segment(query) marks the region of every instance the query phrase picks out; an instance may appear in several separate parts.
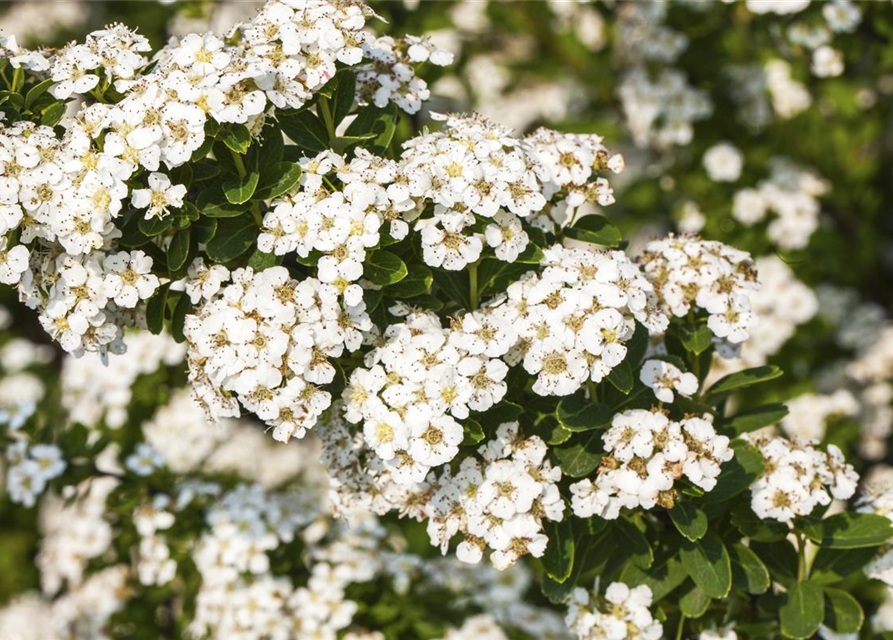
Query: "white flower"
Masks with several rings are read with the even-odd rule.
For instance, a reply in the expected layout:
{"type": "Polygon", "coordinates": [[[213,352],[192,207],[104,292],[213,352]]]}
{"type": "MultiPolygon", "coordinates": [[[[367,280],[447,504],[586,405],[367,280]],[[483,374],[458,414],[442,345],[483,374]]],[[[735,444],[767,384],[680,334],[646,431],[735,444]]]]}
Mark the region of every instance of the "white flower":
{"type": "Polygon", "coordinates": [[[130,252],[120,252],[108,255],[105,260],[104,266],[107,272],[105,279],[105,293],[119,305],[125,308],[134,308],[140,300],[144,300],[150,297],[160,285],[159,280],[151,271],[153,260],[142,251],[137,250],[130,252]]]}
{"type": "Polygon", "coordinates": [[[170,207],[178,208],[183,205],[183,199],[187,192],[186,185],[172,185],[170,179],[163,173],[151,173],[148,178],[148,189],[133,190],[132,203],[134,207],[141,209],[147,208],[146,217],[151,218],[155,217],[162,218],[170,213],[170,207]]]}
{"type": "Polygon", "coordinates": [[[156,469],[164,465],[164,458],[149,443],[139,443],[136,448],[135,452],[126,458],[125,463],[126,468],[136,475],[141,477],[145,477],[153,474],[156,469]]]}
{"type": "Polygon", "coordinates": [[[728,143],[718,143],[707,150],[703,157],[703,164],[710,178],[717,182],[734,182],[740,177],[743,165],[743,156],[737,148],[728,143]]]}
{"type": "Polygon", "coordinates": [[[672,403],[674,399],[674,390],[684,396],[689,397],[698,391],[699,384],[695,375],[687,372],[683,373],[677,366],[662,360],[646,360],[642,366],[640,373],[640,380],[654,391],[656,397],[663,402],[672,403]]]}

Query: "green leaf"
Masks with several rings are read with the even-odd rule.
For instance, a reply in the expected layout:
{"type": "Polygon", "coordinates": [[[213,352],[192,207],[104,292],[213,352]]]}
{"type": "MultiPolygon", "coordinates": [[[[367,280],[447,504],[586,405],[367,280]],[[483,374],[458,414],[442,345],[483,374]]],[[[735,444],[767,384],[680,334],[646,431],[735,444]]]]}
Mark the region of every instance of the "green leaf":
{"type": "Polygon", "coordinates": [[[705,351],[712,345],[713,335],[712,331],[705,325],[702,325],[693,330],[687,326],[680,327],[680,340],[684,348],[695,355],[699,355],[705,351]]]}
{"type": "Polygon", "coordinates": [[[613,368],[607,376],[607,380],[616,388],[624,394],[627,395],[631,392],[635,383],[634,375],[631,367],[628,361],[624,360],[618,365],[613,368]]]}
{"type": "Polygon", "coordinates": [[[606,426],[610,423],[612,415],[610,407],[604,403],[594,402],[588,399],[587,400],[582,392],[562,398],[559,402],[556,411],[556,416],[560,424],[570,432],[581,432],[606,426]]]}
{"type": "Polygon", "coordinates": [[[824,591],[825,599],[825,611],[824,624],[839,634],[854,634],[859,632],[864,621],[864,613],[858,601],[849,593],[843,590],[825,587],[824,591]]]}
{"type": "Polygon", "coordinates": [[[174,235],[168,248],[167,257],[168,267],[171,272],[177,272],[186,262],[190,252],[191,234],[190,228],[187,227],[180,230],[174,235]]]}
{"type": "Polygon", "coordinates": [[[798,568],[798,559],[797,552],[789,540],[785,539],[776,542],[768,543],[751,542],[750,548],[763,562],[769,570],[773,579],[789,588],[797,582],[798,568]]]}
{"type": "Polygon", "coordinates": [[[218,223],[216,218],[202,217],[191,225],[195,238],[198,243],[207,243],[215,235],[218,223]]]}
{"type": "Polygon", "coordinates": [[[476,445],[485,439],[486,435],[480,423],[473,419],[467,418],[462,421],[464,433],[463,446],[476,445]]]}
{"type": "Polygon", "coordinates": [[[708,519],[705,513],[690,502],[682,501],[677,501],[674,507],[668,512],[671,519],[676,528],[684,537],[690,541],[695,541],[700,539],[707,533],[708,525],[708,519]]]}
{"type": "Polygon", "coordinates": [[[222,142],[231,150],[241,155],[247,152],[251,143],[251,135],[249,130],[245,125],[239,124],[230,124],[221,137],[222,142]]]}
{"type": "Polygon", "coordinates": [[[173,312],[171,322],[171,333],[176,342],[181,343],[185,341],[184,328],[186,315],[192,312],[193,306],[189,296],[183,293],[178,300],[173,312]]]}
{"type": "Polygon", "coordinates": [[[302,172],[300,165],[288,162],[279,162],[276,167],[263,175],[252,197],[254,200],[271,200],[289,192],[293,189],[300,179],[302,172]]]}
{"type": "Polygon", "coordinates": [[[689,588],[683,591],[679,600],[679,607],[686,617],[695,619],[701,617],[707,610],[710,604],[711,599],[701,588],[691,582],[689,588]]]}
{"type": "Polygon", "coordinates": [[[740,542],[736,542],[729,549],[732,570],[733,584],[736,588],[751,594],[761,594],[766,592],[770,585],[770,573],[764,564],[754,552],[740,542]]]}
{"type": "Polygon", "coordinates": [[[313,154],[319,153],[328,148],[329,144],[328,132],[323,122],[313,113],[307,110],[288,115],[280,114],[278,120],[282,129],[288,137],[303,150],[313,154]]]}
{"type": "Polygon", "coordinates": [[[569,440],[574,434],[563,427],[554,416],[545,416],[534,425],[531,435],[537,435],[547,444],[555,446],[563,444],[569,440]]]}
{"type": "Polygon", "coordinates": [[[202,215],[215,218],[228,218],[241,216],[245,212],[246,206],[232,204],[227,198],[221,185],[215,185],[204,190],[199,193],[196,204],[202,215]]]}
{"type": "Polygon", "coordinates": [[[364,277],[374,284],[381,286],[391,285],[399,282],[407,276],[408,272],[406,265],[399,257],[394,254],[384,250],[379,250],[368,255],[364,265],[364,277]]]}
{"type": "Polygon", "coordinates": [[[149,299],[146,306],[146,322],[148,330],[153,334],[160,334],[163,329],[166,304],[168,291],[170,287],[170,282],[160,286],[149,299]]]}
{"type": "Polygon", "coordinates": [[[258,233],[258,229],[250,213],[236,217],[219,219],[215,235],[206,245],[206,252],[213,261],[220,263],[226,263],[244,254],[256,240],[258,233]]]}
{"type": "Polygon", "coordinates": [[[765,464],[761,453],[750,446],[735,448],[733,459],[722,464],[716,487],[705,495],[704,501],[708,503],[714,503],[726,500],[733,497],[746,490],[762,473],[765,464]]]}
{"type": "Polygon", "coordinates": [[[675,549],[668,552],[666,551],[656,556],[652,565],[646,572],[631,562],[626,564],[621,573],[621,581],[631,586],[646,585],[652,590],[653,600],[657,602],[667,595],[688,579],[688,575],[675,549]]]}
{"type": "Polygon", "coordinates": [[[53,80],[51,78],[47,78],[31,87],[27,93],[23,105],[24,109],[29,109],[39,97],[45,93],[53,84],[53,80]]]}
{"type": "Polygon", "coordinates": [[[649,569],[653,566],[654,554],[648,540],[635,524],[625,518],[621,517],[613,522],[612,532],[618,542],[619,553],[629,557],[631,562],[643,570],[649,569]]]}
{"type": "Polygon", "coordinates": [[[278,256],[272,253],[265,253],[256,248],[255,250],[249,258],[248,265],[256,271],[261,271],[270,267],[278,265],[282,263],[282,256],[278,256]]]}
{"type": "Polygon", "coordinates": [[[557,583],[564,583],[570,575],[574,564],[575,546],[574,534],[571,518],[565,517],[561,522],[546,520],[544,524],[545,533],[549,540],[548,545],[542,558],[542,562],[548,576],[557,583]]]}
{"type": "Polygon", "coordinates": [[[821,586],[811,581],[794,584],[788,592],[782,595],[779,613],[782,634],[788,638],[801,639],[809,638],[816,633],[824,618],[824,595],[821,586]]]}
{"type": "Polygon", "coordinates": [[[824,536],[822,540],[822,547],[832,549],[849,549],[878,546],[889,540],[893,533],[893,528],[890,521],[887,517],[875,514],[846,512],[829,517],[823,521],[824,536]]]}
{"type": "MultiPolygon", "coordinates": [[[[163,217],[139,218],[138,225],[139,230],[145,235],[149,237],[154,237],[160,235],[169,229],[172,225],[174,221],[174,217],[169,215],[163,217]]],[[[142,215],[142,212],[137,212],[136,215],[142,215]]]]}
{"type": "Polygon", "coordinates": [[[354,72],[347,68],[343,68],[337,73],[338,79],[338,83],[332,107],[334,124],[337,126],[349,113],[354,101],[355,91],[356,76],[354,72]]]}
{"type": "Polygon", "coordinates": [[[229,203],[236,205],[240,205],[249,201],[252,197],[258,185],[259,175],[256,171],[251,171],[241,179],[224,182],[222,186],[224,195],[229,203]]]}
{"type": "Polygon", "coordinates": [[[783,371],[775,365],[765,365],[730,374],[722,378],[713,385],[707,393],[707,401],[712,403],[717,401],[737,390],[775,379],[783,375],[783,371]]]}
{"type": "Polygon", "coordinates": [[[65,113],[66,103],[59,101],[46,106],[41,113],[40,121],[42,125],[53,127],[57,125],[65,113]]]}
{"type": "Polygon", "coordinates": [[[396,130],[396,125],[399,117],[396,104],[392,102],[383,109],[370,105],[363,107],[357,112],[357,116],[350,124],[344,134],[348,136],[362,137],[369,133],[375,133],[374,137],[361,141],[358,145],[378,155],[384,155],[390,145],[396,130]]]}
{"type": "Polygon", "coordinates": [[[739,435],[753,431],[780,422],[788,413],[788,409],[785,405],[779,404],[769,404],[738,413],[725,421],[725,426],[734,432],[735,435],[739,435]]]}
{"type": "Polygon", "coordinates": [[[558,459],[564,475],[574,478],[580,478],[588,475],[597,468],[602,457],[601,453],[592,452],[600,438],[600,432],[594,432],[570,443],[554,449],[555,455],[558,459]]]}
{"type": "Polygon", "coordinates": [[[407,276],[397,283],[387,286],[385,291],[388,295],[398,299],[403,299],[410,298],[424,294],[428,292],[434,280],[432,272],[427,266],[420,264],[413,264],[407,266],[408,271],[407,276]]]}
{"type": "Polygon", "coordinates": [[[569,227],[564,230],[567,236],[578,240],[613,248],[618,247],[623,239],[619,230],[603,216],[591,214],[582,217],[576,221],[573,227],[569,227]]]}
{"type": "Polygon", "coordinates": [[[876,553],[876,548],[866,547],[855,549],[830,549],[821,547],[814,558],[810,573],[810,579],[821,584],[832,584],[840,581],[860,570],[873,559],[876,553]]]}
{"type": "Polygon", "coordinates": [[[761,519],[752,510],[749,502],[742,502],[731,511],[731,522],[738,528],[742,535],[755,542],[773,542],[782,540],[789,534],[789,527],[783,523],[773,519],[761,519]]]}
{"type": "Polygon", "coordinates": [[[730,556],[717,532],[710,530],[698,541],[683,540],[680,553],[683,564],[692,580],[709,596],[715,598],[723,598],[730,592],[732,581],[730,556]]]}

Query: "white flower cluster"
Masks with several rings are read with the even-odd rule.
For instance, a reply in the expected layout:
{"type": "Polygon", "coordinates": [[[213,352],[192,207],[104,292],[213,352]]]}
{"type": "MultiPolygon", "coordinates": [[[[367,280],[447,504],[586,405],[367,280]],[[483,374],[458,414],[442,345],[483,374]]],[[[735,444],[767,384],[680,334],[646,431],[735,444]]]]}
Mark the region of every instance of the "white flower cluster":
{"type": "Polygon", "coordinates": [[[637,67],[626,75],[618,90],[627,124],[637,145],[642,147],[653,146],[660,148],[689,144],[693,137],[693,123],[709,116],[713,110],[713,106],[706,92],[690,86],[683,72],[670,68],[662,70],[653,81],[644,67],[637,67]]]}
{"type": "Polygon", "coordinates": [[[134,511],[133,520],[136,529],[141,538],[137,554],[138,558],[136,570],[140,583],[147,586],[167,584],[176,576],[177,562],[171,558],[171,553],[164,534],[158,533],[174,526],[175,516],[166,509],[171,501],[166,495],[158,494],[151,504],[143,504],[134,511]]]}
{"type": "Polygon", "coordinates": [[[445,130],[420,135],[406,142],[400,164],[402,179],[420,210],[433,203],[433,216],[419,220],[415,227],[421,233],[424,262],[431,266],[458,271],[480,259],[484,239],[499,259],[512,263],[527,248],[529,237],[522,224],[523,219],[531,219],[546,208],[549,201],[562,193],[564,206],[576,207],[586,202],[608,205],[613,202],[613,192],[605,178],[594,178],[594,172],[606,169],[618,172],[624,167],[621,156],[610,157],[599,136],[564,134],[542,129],[523,139],[514,138],[509,129],[491,123],[479,116],[455,116],[445,116],[445,130]],[[483,239],[474,231],[477,216],[490,220],[484,230],[483,239]]]}
{"type": "Polygon", "coordinates": [[[524,555],[543,556],[548,540],[543,531],[543,520],[561,521],[564,515],[564,504],[557,487],[563,473],[547,460],[548,447],[537,435],[526,439],[520,434],[518,422],[500,424],[493,439],[477,448],[480,458],[470,457],[464,459],[454,475],[447,466],[439,477],[430,479],[432,493],[424,509],[430,541],[445,554],[454,536],[461,533],[462,539],[457,548],[457,557],[464,562],[479,563],[486,548],[491,549],[490,560],[497,569],[506,569],[524,555]]]}
{"type": "Polygon", "coordinates": [[[586,478],[571,485],[573,511],[578,517],[585,518],[597,515],[606,519],[617,519],[622,508],[639,508],[650,509],[657,505],[670,509],[675,503],[677,492],[674,488],[675,480],[684,476],[693,484],[708,492],[716,486],[722,463],[729,461],[733,456],[728,437],[716,434],[711,416],[686,418],[678,422],[668,419],[664,413],[637,409],[615,415],[611,426],[602,436],[607,455],[602,459],[595,481],[586,478]]]}
{"type": "Polygon", "coordinates": [[[787,61],[780,59],[772,59],[765,63],[763,70],[765,78],[765,85],[770,95],[773,109],[781,119],[787,120],[794,117],[810,107],[812,103],[812,97],[807,88],[804,84],[793,78],[791,66],[787,61]]]}
{"type": "Polygon", "coordinates": [[[768,237],[782,249],[803,249],[808,245],[810,237],[818,229],[820,208],[819,197],[827,193],[829,184],[811,172],[802,169],[785,159],[777,158],[772,163],[770,177],[753,188],[746,188],[735,193],[732,216],[746,226],[752,226],[765,220],[770,212],[776,213],[766,228],[768,237]]]}
{"type": "Polygon", "coordinates": [[[430,92],[425,81],[415,75],[413,65],[427,62],[439,66],[447,66],[453,63],[453,54],[433,45],[428,37],[408,36],[398,39],[388,36],[383,36],[375,39],[368,38],[363,44],[363,57],[371,62],[357,67],[357,93],[360,104],[371,103],[380,108],[386,107],[389,102],[393,102],[402,110],[411,114],[418,112],[423,102],[429,99],[430,92]]]}
{"type": "Polygon", "coordinates": [[[503,319],[505,332],[515,332],[519,341],[504,359],[510,364],[522,363],[525,371],[537,377],[532,390],[541,395],[570,395],[588,381],[601,382],[627,355],[626,343],[635,332],[635,321],[639,321],[652,333],[661,333],[667,328],[668,320],[658,309],[652,286],[639,269],[623,252],[565,248],[559,244],[544,250],[543,274],[529,273],[508,287],[506,298],[495,307],[491,315],[496,319],[503,319]]]}
{"type": "MultiPolygon", "coordinates": [[[[160,282],[151,272],[153,260],[141,252],[116,252],[114,241],[120,234],[114,223],[128,204],[129,182],[142,168],[149,171],[144,189],[135,184],[129,203],[149,218],[163,217],[182,205],[186,186],[173,183],[160,169],[162,162],[169,169],[184,164],[205,141],[205,122],[246,124],[259,131],[270,107],[299,108],[336,73],[336,64],[357,65],[371,36],[361,31],[371,11],[360,2],[270,0],[253,20],[236,26],[231,39],[225,41],[210,33],[175,39],[156,56],[154,67],[146,67],[147,40],[119,24],[90,34],[84,44],[73,43],[51,54],[29,56],[17,51],[12,63],[25,64],[40,79],[45,75],[54,83],[49,91],[58,98],[91,94],[101,101],[83,106],[60,138],[51,128],[23,122],[10,127],[0,126],[0,236],[20,229],[19,244],[12,246],[7,238],[0,238],[0,282],[17,286],[26,305],[40,309],[42,325],[70,352],[121,350],[121,328],[139,322],[134,310],[156,290],[160,282]],[[121,97],[117,103],[106,103],[111,91],[121,97]]],[[[428,59],[444,63],[441,53],[429,50],[423,39],[406,39],[410,62],[428,59]]],[[[381,86],[387,85],[388,60],[375,60],[381,86]]],[[[393,87],[395,99],[416,111],[418,99],[407,102],[399,87],[393,87]]],[[[400,60],[395,76],[413,75],[411,66],[400,60]]],[[[3,53],[12,53],[14,42],[5,41],[3,53]]]]}
{"type": "Polygon", "coordinates": [[[51,597],[58,596],[63,587],[74,588],[86,581],[89,563],[107,552],[113,540],[112,526],[106,518],[106,503],[108,495],[119,484],[116,479],[110,477],[94,478],[81,482],[77,487],[65,488],[63,497],[50,493],[40,501],[40,524],[41,540],[36,565],[39,570],[42,592],[51,597]]]}
{"type": "MultiPolygon", "coordinates": [[[[861,513],[871,513],[883,516],[893,521],[893,493],[889,480],[876,483],[868,483],[863,495],[858,500],[856,510],[861,513]]],[[[888,544],[881,548],[876,556],[864,568],[865,574],[870,578],[882,581],[888,586],[888,591],[893,591],[893,548],[888,544]]]]}
{"type": "Polygon", "coordinates": [[[652,603],[652,591],[646,584],[632,588],[621,582],[614,582],[608,586],[603,597],[599,596],[597,591],[588,591],[579,587],[573,590],[565,622],[579,640],[658,640],[663,637],[663,628],[660,622],[653,617],[649,609],[652,603]]]}
{"type": "MultiPolygon", "coordinates": [[[[395,482],[409,484],[422,481],[430,469],[450,462],[456,455],[464,436],[463,427],[456,420],[468,418],[470,410],[485,411],[501,400],[506,391],[505,376],[509,367],[490,352],[501,348],[497,335],[491,336],[490,345],[479,338],[471,327],[463,331],[442,328],[438,317],[431,313],[413,313],[403,323],[391,325],[384,332],[384,343],[365,356],[365,368],[359,366],[352,373],[344,393],[346,419],[354,423],[362,422],[366,442],[387,465],[395,482]]],[[[479,317],[489,321],[489,316],[479,313],[466,316],[469,327],[479,317]]]]}
{"type": "Polygon", "coordinates": [[[357,349],[362,341],[362,332],[372,327],[362,300],[355,306],[343,307],[336,287],[311,278],[296,282],[285,267],[272,267],[260,272],[245,268],[232,272],[232,282],[186,319],[185,334],[189,343],[188,358],[190,378],[195,396],[213,418],[238,416],[239,404],[273,427],[273,438],[286,442],[292,437],[301,437],[331,403],[331,395],[316,387],[334,380],[336,371],[329,359],[357,349]]]}
{"type": "Polygon", "coordinates": [[[815,448],[817,441],[800,438],[787,439],[779,437],[767,437],[749,433],[749,439],[765,458],[765,470],[762,476],[751,485],[751,505],[754,512],[759,518],[771,518],[788,523],[795,517],[809,515],[816,506],[829,504],[832,498],[842,500],[849,499],[855,492],[859,478],[852,466],[848,464],[839,448],[834,445],[827,445],[827,453],[815,448]]]}
{"type": "Polygon", "coordinates": [[[744,159],[742,153],[733,145],[727,142],[723,142],[711,146],[704,154],[702,161],[710,179],[716,182],[736,182],[741,175],[744,159]]]}
{"type": "Polygon", "coordinates": [[[37,444],[30,446],[23,440],[18,440],[6,449],[7,473],[6,488],[12,501],[28,507],[34,506],[37,498],[47,488],[47,483],[61,475],[67,467],[61,451],[57,446],[48,444],[37,444]]]}
{"type": "Polygon", "coordinates": [[[62,405],[68,411],[71,421],[87,425],[98,425],[102,422],[112,429],[120,428],[126,421],[132,398],[132,385],[140,376],[152,373],[164,366],[174,366],[183,360],[186,350],[185,345],[177,344],[167,333],[156,336],[144,331],[126,333],[123,339],[127,354],[110,354],[104,360],[99,354],[90,353],[78,358],[66,355],[62,365],[61,381],[62,391],[62,405]]]}
{"type": "Polygon", "coordinates": [[[785,402],[789,412],[780,423],[781,430],[788,436],[793,436],[820,441],[824,438],[829,421],[846,417],[856,417],[860,409],[858,402],[851,392],[846,389],[838,389],[830,394],[820,394],[806,393],[785,402]]]}
{"type": "Polygon", "coordinates": [[[692,235],[671,236],[649,242],[638,260],[647,278],[653,283],[655,292],[666,312],[677,317],[683,317],[699,308],[708,312],[707,326],[718,340],[730,343],[733,348],[750,337],[748,331],[757,320],[752,310],[748,292],[758,289],[757,275],[749,254],[715,241],[705,241],[692,235]]]}
{"type": "Polygon", "coordinates": [[[282,255],[294,252],[306,259],[313,250],[322,254],[317,263],[318,276],[321,282],[335,287],[350,306],[361,304],[363,291],[357,281],[362,277],[366,251],[380,243],[382,225],[389,223],[387,231],[396,241],[404,238],[408,232],[408,224],[401,219],[401,213],[416,207],[404,186],[397,184],[397,167],[395,162],[378,157],[360,148],[349,164],[342,156],[327,150],[313,158],[301,158],[301,191],[273,202],[271,210],[265,214],[258,244],[260,251],[282,255]],[[337,177],[344,185],[342,191],[328,191],[332,182],[327,176],[337,177]]]}
{"type": "Polygon", "coordinates": [[[651,388],[659,401],[668,403],[672,403],[675,397],[674,392],[686,397],[689,397],[698,391],[699,381],[693,373],[684,372],[672,363],[667,361],[656,359],[649,359],[643,363],[640,373],[640,379],[642,383],[651,388]]]}

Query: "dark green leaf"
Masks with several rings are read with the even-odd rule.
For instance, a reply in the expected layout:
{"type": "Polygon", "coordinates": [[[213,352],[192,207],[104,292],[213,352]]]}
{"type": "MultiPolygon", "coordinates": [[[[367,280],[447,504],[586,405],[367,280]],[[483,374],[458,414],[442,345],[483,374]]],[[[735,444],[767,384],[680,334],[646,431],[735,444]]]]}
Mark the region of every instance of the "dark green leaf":
{"type": "Polygon", "coordinates": [[[815,557],[812,565],[810,579],[821,584],[832,584],[840,581],[860,570],[876,556],[876,549],[871,547],[862,547],[864,548],[839,550],[824,548],[820,548],[815,557]]]}
{"type": "Polygon", "coordinates": [[[575,222],[573,226],[565,229],[565,233],[568,237],[587,242],[614,248],[618,247],[623,239],[619,230],[605,218],[599,215],[585,215],[575,222]]]}
{"type": "Polygon", "coordinates": [[[231,218],[221,218],[218,222],[217,230],[214,236],[206,245],[206,252],[213,261],[221,263],[226,263],[244,254],[252,245],[258,236],[258,229],[250,213],[231,218]]]}
{"type": "Polygon", "coordinates": [[[224,195],[229,203],[236,205],[240,205],[245,203],[252,198],[258,185],[259,175],[256,171],[251,171],[241,179],[224,182],[222,186],[224,195]]]}
{"type": "Polygon", "coordinates": [[[753,594],[761,594],[766,592],[770,585],[770,573],[764,564],[754,552],[743,544],[739,542],[733,544],[729,548],[733,580],[733,585],[740,590],[753,594]]]}
{"type": "Polygon", "coordinates": [[[611,419],[611,410],[607,405],[587,399],[581,391],[573,395],[562,398],[556,410],[556,416],[560,424],[570,432],[580,432],[607,426],[611,419]]]}
{"type": "Polygon", "coordinates": [[[730,374],[722,378],[713,385],[707,393],[707,398],[708,402],[715,402],[733,392],[740,389],[757,384],[775,379],[784,374],[779,367],[772,365],[765,365],[730,374]]]}
{"type": "Polygon", "coordinates": [[[657,555],[652,565],[646,572],[631,562],[626,564],[621,573],[621,581],[631,586],[637,586],[643,583],[651,588],[654,601],[658,602],[684,582],[689,577],[675,549],[657,555]]]}
{"type": "Polygon", "coordinates": [[[735,507],[731,514],[731,522],[738,528],[742,535],[754,541],[761,542],[773,542],[782,540],[789,534],[789,527],[785,524],[773,519],[761,519],[753,512],[749,503],[745,502],[735,507]]]}
{"type": "Polygon", "coordinates": [[[302,149],[312,154],[320,153],[328,148],[329,142],[328,132],[323,122],[316,115],[309,111],[302,111],[296,114],[285,115],[279,114],[278,119],[284,133],[302,149]]]}
{"type": "Polygon", "coordinates": [[[66,103],[62,101],[57,101],[49,105],[42,110],[40,121],[45,126],[53,127],[58,124],[65,112],[66,107],[66,103]]]}
{"type": "Polygon", "coordinates": [[[400,281],[386,287],[385,292],[390,296],[397,299],[403,299],[410,298],[427,293],[433,283],[434,278],[431,271],[427,266],[420,264],[407,265],[408,272],[406,277],[400,281]]]}
{"type": "Polygon", "coordinates": [[[680,553],[682,561],[689,575],[700,588],[709,596],[715,598],[724,598],[731,589],[731,564],[729,555],[719,535],[711,530],[703,537],[697,541],[683,540],[680,553]]]}
{"type": "Polygon", "coordinates": [[[259,184],[252,197],[256,200],[271,200],[289,192],[293,189],[300,179],[302,172],[300,165],[288,162],[279,162],[275,168],[264,174],[259,184]]]}
{"type": "Polygon", "coordinates": [[[574,564],[575,543],[571,517],[566,517],[559,522],[548,520],[544,522],[545,533],[549,539],[548,545],[542,558],[543,565],[550,578],[556,582],[561,583],[565,582],[570,575],[574,564]]]}
{"type": "Polygon", "coordinates": [[[606,379],[616,388],[623,393],[628,395],[632,390],[635,383],[634,375],[631,367],[628,361],[625,360],[611,370],[606,379]]]}
{"type": "Polygon", "coordinates": [[[240,216],[245,212],[246,207],[242,205],[236,205],[229,202],[225,194],[221,185],[216,185],[206,189],[199,193],[196,204],[202,215],[215,218],[228,218],[240,216]]]}
{"type": "Polygon", "coordinates": [[[684,326],[680,328],[680,340],[684,348],[688,351],[696,355],[700,355],[702,353],[712,345],[713,335],[712,331],[705,325],[701,325],[697,328],[693,329],[684,326]]]}
{"type": "Polygon", "coordinates": [[[251,135],[249,130],[245,125],[239,124],[230,124],[221,137],[223,143],[230,149],[236,153],[241,154],[245,154],[249,149],[251,142],[251,135]]]}
{"type": "Polygon", "coordinates": [[[475,420],[469,418],[462,421],[464,433],[463,446],[475,445],[483,441],[486,436],[481,425],[475,420]]]}
{"type": "Polygon", "coordinates": [[[170,282],[160,286],[148,300],[146,308],[146,322],[148,330],[153,334],[160,334],[163,329],[166,304],[168,291],[170,287],[170,282]]]}
{"type": "MultiPolygon", "coordinates": [[[[139,230],[145,235],[149,237],[154,237],[166,232],[172,225],[175,219],[169,215],[164,217],[139,218],[138,225],[139,230]]],[[[135,215],[141,216],[143,212],[137,212],[135,215]]]]}
{"type": "Polygon", "coordinates": [[[368,255],[366,260],[363,265],[364,269],[364,277],[374,284],[381,286],[391,285],[399,282],[405,278],[408,272],[405,264],[399,257],[394,254],[384,250],[378,250],[368,255]]]}
{"type": "Polygon", "coordinates": [[[271,253],[265,253],[256,248],[255,250],[249,258],[248,265],[256,271],[261,271],[270,267],[278,265],[282,263],[282,257],[271,253]]]}
{"type": "Polygon", "coordinates": [[[334,124],[337,126],[349,113],[354,101],[356,74],[351,70],[346,68],[338,71],[338,83],[332,107],[334,124]]]}
{"type": "Polygon", "coordinates": [[[789,587],[797,582],[798,568],[798,558],[797,553],[790,541],[786,539],[775,542],[766,543],[751,542],[750,548],[761,560],[769,570],[771,575],[774,580],[789,587]]]}
{"type": "Polygon", "coordinates": [[[173,312],[171,322],[171,333],[176,342],[181,343],[185,341],[184,331],[186,315],[192,312],[193,306],[188,296],[184,293],[178,300],[173,312]]]}
{"type": "Polygon", "coordinates": [[[612,531],[617,541],[620,553],[630,558],[631,562],[643,570],[648,569],[653,565],[654,559],[653,551],[646,537],[635,524],[625,518],[621,517],[613,522],[612,531]]]}
{"type": "Polygon", "coordinates": [[[39,97],[45,93],[53,84],[53,80],[51,78],[47,78],[31,87],[27,93],[24,100],[23,106],[25,109],[29,109],[39,97]]]}
{"type": "Polygon", "coordinates": [[[788,638],[801,639],[810,638],[818,629],[824,618],[824,595],[821,586],[811,581],[805,581],[792,586],[788,592],[782,595],[779,613],[782,634],[788,638]]]}
{"type": "Polygon", "coordinates": [[[186,263],[190,250],[191,234],[190,227],[179,230],[173,237],[167,252],[168,267],[171,272],[176,272],[186,263]]]}
{"type": "Polygon", "coordinates": [[[214,218],[202,217],[192,225],[193,232],[198,243],[207,243],[215,235],[217,227],[217,219],[214,218]]]}
{"type": "Polygon", "coordinates": [[[787,415],[788,411],[787,406],[780,404],[769,404],[745,411],[741,412],[730,418],[725,422],[725,426],[734,432],[735,435],[739,435],[753,431],[769,425],[777,424],[787,415]]]}
{"type": "Polygon", "coordinates": [[[708,526],[708,520],[706,514],[701,510],[689,502],[683,500],[676,502],[675,506],[668,512],[673,523],[679,532],[686,538],[692,542],[701,538],[706,534],[708,526]]]}
{"type": "Polygon", "coordinates": [[[711,602],[711,598],[699,587],[692,582],[688,582],[688,589],[684,589],[680,595],[679,604],[681,611],[689,618],[697,619],[705,613],[711,602]]]}
{"type": "Polygon", "coordinates": [[[888,540],[893,536],[893,528],[888,518],[877,514],[846,512],[829,517],[823,521],[824,536],[822,542],[822,547],[832,549],[848,549],[879,546],[888,540]]]}
{"type": "Polygon", "coordinates": [[[723,501],[735,496],[747,489],[762,473],[764,465],[762,454],[749,446],[735,448],[733,459],[722,464],[716,487],[705,496],[704,501],[713,503],[723,501]]]}
{"type": "Polygon", "coordinates": [[[602,457],[601,453],[596,452],[595,448],[600,440],[600,432],[595,432],[578,437],[579,439],[572,440],[570,443],[554,449],[555,454],[565,475],[574,478],[580,478],[588,475],[596,469],[602,457]]]}
{"type": "Polygon", "coordinates": [[[824,589],[825,599],[825,611],[824,624],[839,634],[854,634],[859,632],[864,621],[864,613],[858,601],[846,591],[827,587],[824,589]]]}

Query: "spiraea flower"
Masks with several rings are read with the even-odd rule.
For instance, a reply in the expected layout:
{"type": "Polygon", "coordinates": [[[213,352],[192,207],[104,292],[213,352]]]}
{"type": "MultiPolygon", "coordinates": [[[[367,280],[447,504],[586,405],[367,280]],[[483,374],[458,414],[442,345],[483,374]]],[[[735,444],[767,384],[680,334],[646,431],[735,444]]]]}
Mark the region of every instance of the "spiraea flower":
{"type": "Polygon", "coordinates": [[[594,481],[587,478],[571,485],[573,512],[582,519],[594,515],[607,519],[616,519],[623,508],[631,509],[638,508],[650,509],[657,505],[668,509],[673,507],[678,493],[674,486],[675,481],[683,476],[706,492],[715,487],[722,465],[733,457],[728,437],[716,434],[710,416],[686,418],[678,422],[670,420],[663,413],[643,410],[629,410],[614,416],[611,427],[603,434],[604,447],[607,454],[602,460],[594,481]]]}
{"type": "Polygon", "coordinates": [[[591,591],[578,587],[572,593],[565,622],[579,640],[588,640],[592,638],[610,638],[614,640],[657,640],[663,637],[663,628],[660,622],[653,617],[649,609],[652,603],[652,590],[646,584],[631,588],[623,582],[612,582],[601,596],[596,588],[591,591]]]}

